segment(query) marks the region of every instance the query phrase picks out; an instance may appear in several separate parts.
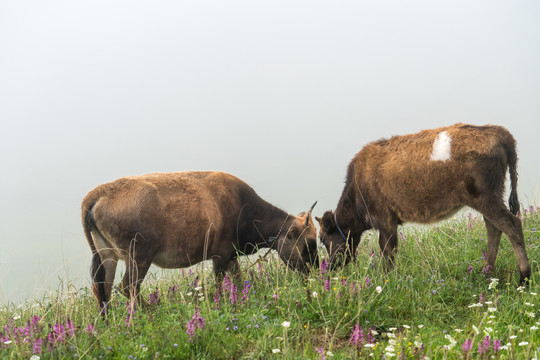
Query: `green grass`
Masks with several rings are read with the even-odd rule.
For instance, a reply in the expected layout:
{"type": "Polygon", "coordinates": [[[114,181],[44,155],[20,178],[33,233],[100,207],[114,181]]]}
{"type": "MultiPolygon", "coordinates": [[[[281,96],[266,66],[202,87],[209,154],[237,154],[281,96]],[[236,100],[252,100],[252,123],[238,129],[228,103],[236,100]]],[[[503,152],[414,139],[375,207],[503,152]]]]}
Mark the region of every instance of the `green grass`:
{"type": "Polygon", "coordinates": [[[540,252],[540,208],[532,214],[528,212],[523,219],[525,239],[533,273],[529,288],[519,288],[515,256],[507,239],[503,237],[496,268],[490,275],[483,274],[482,251],[488,246],[482,219],[463,217],[429,227],[408,226],[402,229],[396,268],[388,273],[381,266],[375,232],[366,234],[359,248],[357,261],[336,272],[321,273],[318,269],[305,277],[287,269],[275,256],[254,265],[254,259],[244,257],[242,277],[238,284],[236,303],[232,305],[230,291],[224,290],[218,306],[214,298],[216,286],[211,272],[178,270],[164,277],[150,276],[143,284],[144,298],[159,290],[159,302],[146,308],[137,308],[132,315],[124,297],[115,292],[106,321],[101,320],[95,301],[86,287],[69,294],[57,294],[46,299],[28,301],[22,306],[0,308],[0,359],[30,359],[34,352],[42,359],[189,359],[304,359],[379,358],[482,359],[529,359],[538,357],[540,344],[540,294],[538,256],[540,252]],[[351,345],[351,334],[356,323],[363,330],[364,342],[351,345]],[[479,354],[479,345],[489,335],[489,349],[479,354]],[[493,347],[495,340],[500,341],[502,347],[496,354],[493,347]],[[195,329],[191,337],[186,331],[191,320],[195,329]],[[462,345],[469,339],[471,351],[463,351],[462,345]],[[490,287],[491,277],[498,278],[498,285],[490,287]],[[201,318],[193,320],[197,310],[201,318]],[[367,343],[371,328],[371,344],[367,343]],[[243,283],[249,281],[249,290],[243,283]]]}

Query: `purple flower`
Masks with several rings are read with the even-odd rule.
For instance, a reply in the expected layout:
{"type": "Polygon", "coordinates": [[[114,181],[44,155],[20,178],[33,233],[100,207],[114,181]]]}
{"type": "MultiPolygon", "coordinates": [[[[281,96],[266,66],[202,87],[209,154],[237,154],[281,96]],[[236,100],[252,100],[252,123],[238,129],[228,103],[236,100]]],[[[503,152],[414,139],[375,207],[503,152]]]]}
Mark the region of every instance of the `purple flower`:
{"type": "Polygon", "coordinates": [[[155,292],[149,294],[149,303],[152,304],[158,305],[160,302],[159,294],[159,290],[156,286],[156,288],[155,292]]]}
{"type": "Polygon", "coordinates": [[[244,287],[242,291],[242,296],[241,303],[243,304],[248,300],[248,296],[251,286],[249,279],[244,282],[244,287]]]}
{"type": "Polygon", "coordinates": [[[42,352],[42,342],[44,341],[40,338],[38,339],[36,339],[32,344],[33,350],[32,348],[32,353],[35,354],[41,354],[42,352]]]}
{"type": "Polygon", "coordinates": [[[470,275],[473,271],[473,266],[471,265],[469,265],[467,269],[467,273],[470,275]]]}
{"type": "Polygon", "coordinates": [[[84,330],[85,333],[90,334],[96,335],[97,333],[93,324],[89,324],[84,330]]]}
{"type": "Polygon", "coordinates": [[[325,360],[326,359],[324,349],[324,347],[319,347],[315,349],[318,353],[319,353],[320,357],[321,360],[325,360]]]}
{"type": "Polygon", "coordinates": [[[320,264],[320,269],[319,271],[321,275],[327,274],[326,273],[328,269],[328,261],[327,263],[326,259],[323,259],[320,264]]]}
{"type": "Polygon", "coordinates": [[[489,336],[485,336],[481,343],[479,344],[478,349],[478,353],[480,354],[484,354],[488,352],[490,348],[491,344],[490,338],[489,336]]]}
{"type": "Polygon", "coordinates": [[[501,345],[502,345],[500,340],[494,340],[493,343],[493,349],[495,354],[497,354],[499,351],[501,347],[501,345]]]}
{"type": "Polygon", "coordinates": [[[354,346],[355,344],[359,347],[361,347],[363,343],[364,337],[363,331],[359,324],[355,324],[355,325],[351,334],[350,340],[350,344],[354,346]]]}
{"type": "Polygon", "coordinates": [[[365,286],[368,287],[370,283],[370,279],[369,276],[366,276],[365,281],[365,286]]]}
{"type": "Polygon", "coordinates": [[[186,332],[188,335],[190,343],[191,342],[193,342],[193,338],[195,335],[197,328],[202,330],[203,329],[205,324],[205,319],[199,315],[199,308],[195,308],[195,313],[190,321],[187,323],[186,328],[186,332]]]}
{"type": "Polygon", "coordinates": [[[327,277],[326,281],[325,279],[324,288],[327,291],[331,290],[330,289],[330,277],[327,277]]]}
{"type": "Polygon", "coordinates": [[[472,341],[469,339],[468,339],[462,344],[462,348],[463,352],[469,352],[472,348],[472,341]]]}

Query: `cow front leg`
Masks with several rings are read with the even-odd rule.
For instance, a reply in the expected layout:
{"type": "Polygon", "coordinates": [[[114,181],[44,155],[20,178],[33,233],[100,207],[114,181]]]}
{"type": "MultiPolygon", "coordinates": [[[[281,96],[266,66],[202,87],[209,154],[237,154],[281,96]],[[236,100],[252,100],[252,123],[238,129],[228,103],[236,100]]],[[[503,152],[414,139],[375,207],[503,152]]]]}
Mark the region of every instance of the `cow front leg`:
{"type": "Polygon", "coordinates": [[[395,253],[397,252],[398,239],[397,236],[397,229],[391,230],[392,231],[387,230],[383,230],[379,229],[379,244],[381,252],[386,261],[387,270],[391,270],[393,268],[394,264],[395,253]]]}

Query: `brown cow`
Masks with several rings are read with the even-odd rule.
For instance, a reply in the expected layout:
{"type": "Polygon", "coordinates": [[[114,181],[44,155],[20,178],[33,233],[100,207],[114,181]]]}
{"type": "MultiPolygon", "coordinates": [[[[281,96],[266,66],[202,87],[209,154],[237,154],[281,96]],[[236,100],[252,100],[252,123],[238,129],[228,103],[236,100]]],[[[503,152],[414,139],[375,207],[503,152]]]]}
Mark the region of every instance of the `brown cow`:
{"type": "Polygon", "coordinates": [[[450,217],[464,206],[468,206],[483,214],[488,236],[488,264],[494,267],[502,232],[508,236],[516,255],[522,282],[530,276],[531,270],[525,249],[521,221],[515,216],[519,209],[517,194],[517,160],[514,137],[504,128],[499,126],[477,126],[457,124],[452,126],[422,131],[413,135],[398,136],[373,142],[365,146],[353,159],[349,165],[344,189],[335,212],[326,211],[321,219],[316,218],[321,226],[320,237],[329,252],[332,265],[337,266],[348,263],[354,254],[364,231],[374,228],[379,231],[379,244],[390,268],[393,263],[393,258],[397,248],[397,226],[404,222],[430,223],[450,217]],[[505,177],[508,169],[510,174],[511,188],[509,203],[511,212],[507,209],[502,199],[505,188],[505,177]]]}
{"type": "Polygon", "coordinates": [[[217,280],[221,281],[226,271],[238,272],[237,254],[252,254],[260,248],[269,247],[276,250],[284,262],[292,268],[305,270],[308,264],[318,264],[316,235],[316,229],[311,218],[311,210],[296,217],[290,215],[260,198],[250,186],[232,175],[220,172],[178,172],[127,177],[99,186],[87,194],[82,203],[82,215],[84,231],[93,254],[91,273],[93,280],[92,290],[100,306],[103,310],[110,299],[118,259],[126,262],[126,271],[122,283],[122,292],[129,298],[139,298],[140,286],[151,264],[164,268],[178,268],[187,267],[207,259],[212,259],[217,280]]]}

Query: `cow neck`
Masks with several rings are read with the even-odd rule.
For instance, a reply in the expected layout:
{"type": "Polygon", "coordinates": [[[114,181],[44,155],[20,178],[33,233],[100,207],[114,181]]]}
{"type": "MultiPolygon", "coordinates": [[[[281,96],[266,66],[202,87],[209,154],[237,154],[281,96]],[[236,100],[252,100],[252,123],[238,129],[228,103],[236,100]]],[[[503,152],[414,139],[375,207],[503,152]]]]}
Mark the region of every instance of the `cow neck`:
{"type": "Polygon", "coordinates": [[[253,209],[246,214],[246,219],[249,223],[247,227],[245,241],[253,244],[260,248],[269,247],[273,247],[276,242],[278,237],[287,233],[295,218],[294,216],[289,215],[284,211],[270,204],[266,203],[265,206],[254,206],[249,208],[253,209]]]}
{"type": "Polygon", "coordinates": [[[343,237],[355,237],[361,234],[364,230],[362,225],[355,216],[356,210],[354,207],[355,202],[350,191],[344,190],[344,191],[336,209],[334,212],[334,219],[337,225],[338,225],[343,237]]]}

